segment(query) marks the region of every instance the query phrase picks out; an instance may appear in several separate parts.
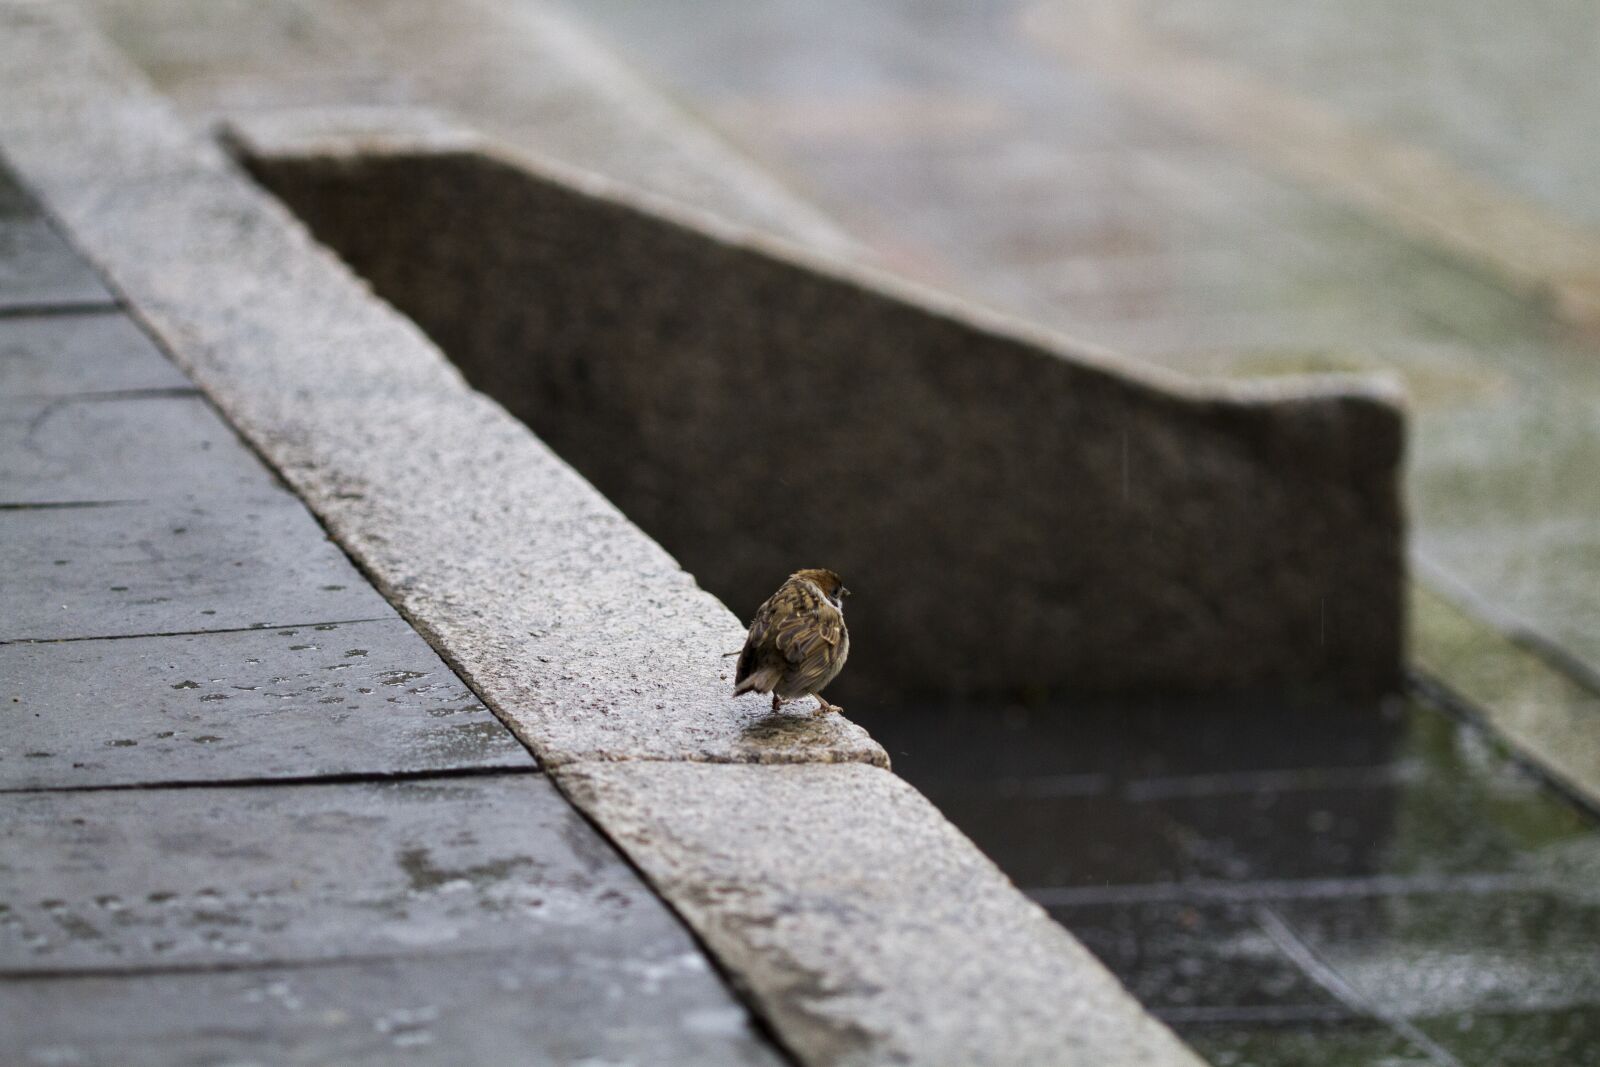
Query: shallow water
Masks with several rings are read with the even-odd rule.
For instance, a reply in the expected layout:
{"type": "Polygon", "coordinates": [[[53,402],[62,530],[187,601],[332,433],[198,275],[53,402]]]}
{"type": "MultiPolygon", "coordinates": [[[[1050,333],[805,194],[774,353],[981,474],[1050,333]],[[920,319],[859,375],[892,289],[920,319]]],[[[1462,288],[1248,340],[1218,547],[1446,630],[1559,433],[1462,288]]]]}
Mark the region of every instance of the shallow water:
{"type": "Polygon", "coordinates": [[[1216,1065],[1282,1067],[1352,1064],[1600,1065],[1600,824],[1515,762],[1478,730],[1416,697],[1367,708],[1166,705],[849,708],[891,750],[896,766],[1152,1008],[1216,1065]]]}

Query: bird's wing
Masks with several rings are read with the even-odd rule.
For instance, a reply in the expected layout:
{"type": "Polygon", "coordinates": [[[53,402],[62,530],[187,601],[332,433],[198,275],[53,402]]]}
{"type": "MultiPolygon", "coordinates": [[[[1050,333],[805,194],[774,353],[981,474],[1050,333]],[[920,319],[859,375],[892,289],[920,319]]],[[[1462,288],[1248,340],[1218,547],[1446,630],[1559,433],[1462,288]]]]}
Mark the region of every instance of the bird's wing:
{"type": "Polygon", "coordinates": [[[790,664],[800,664],[818,654],[838,647],[845,631],[842,615],[810,582],[787,583],[772,599],[779,602],[772,624],[774,644],[790,664]]]}

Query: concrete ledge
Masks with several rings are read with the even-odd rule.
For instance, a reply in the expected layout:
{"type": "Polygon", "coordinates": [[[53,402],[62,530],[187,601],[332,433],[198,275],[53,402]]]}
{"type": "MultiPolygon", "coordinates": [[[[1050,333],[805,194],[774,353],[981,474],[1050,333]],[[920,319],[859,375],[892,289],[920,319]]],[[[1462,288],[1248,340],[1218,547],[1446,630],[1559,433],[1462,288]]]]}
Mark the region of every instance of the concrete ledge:
{"type": "Polygon", "coordinates": [[[1019,690],[1182,693],[1297,688],[1372,694],[1398,685],[1403,633],[1403,519],[1399,490],[1403,428],[1394,390],[1380,381],[1309,379],[1201,387],[865,271],[833,264],[589,176],[509,154],[433,123],[311,112],[237,123],[232,137],[251,168],[388,299],[430,333],[476,386],[502,402],[728,604],[756,605],[797,559],[826,560],[858,590],[851,621],[861,639],[839,696],[1019,690]]]}
{"type": "Polygon", "coordinates": [[[908,1063],[976,1067],[983,1065],[1053,1064],[1070,1067],[1200,1063],[1132,999],[1103,967],[1040,908],[1021,897],[1003,874],[916,792],[892,774],[870,767],[747,768],[685,764],[576,764],[556,772],[557,785],[607,831],[669,901],[688,919],[782,1039],[804,1062],[838,1065],[908,1063]]]}

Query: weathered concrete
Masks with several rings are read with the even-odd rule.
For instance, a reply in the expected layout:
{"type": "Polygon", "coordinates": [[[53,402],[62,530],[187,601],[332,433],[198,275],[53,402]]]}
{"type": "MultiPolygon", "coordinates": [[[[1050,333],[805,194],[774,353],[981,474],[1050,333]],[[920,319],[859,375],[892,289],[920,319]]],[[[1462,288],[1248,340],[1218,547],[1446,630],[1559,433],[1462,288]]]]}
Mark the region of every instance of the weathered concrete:
{"type": "Polygon", "coordinates": [[[0,388],[7,398],[52,397],[97,392],[124,392],[134,390],[175,390],[192,388],[188,379],[120,312],[63,315],[18,316],[0,319],[0,388]]]}
{"type": "Polygon", "coordinates": [[[722,1006],[707,1006],[707,993],[722,993],[708,977],[704,958],[685,944],[676,955],[497,953],[393,959],[240,971],[145,974],[119,978],[16,979],[0,982],[0,1028],[19,1063],[69,1063],[77,1067],[213,1067],[218,1064],[280,1064],[298,1067],[415,1065],[640,1064],[775,1066],[783,1062],[751,1028],[748,1014],[724,996],[722,1006]]]}
{"type": "Polygon", "coordinates": [[[1142,371],[1071,344],[864,274],[838,272],[689,217],[662,215],[599,183],[550,174],[446,138],[438,152],[379,141],[330,151],[324,122],[303,153],[288,147],[281,116],[258,144],[244,122],[237,136],[253,170],[456,359],[472,382],[505,404],[729,604],[757,605],[797,560],[822,560],[857,584],[851,617],[862,636],[840,693],[919,690],[1211,691],[1281,686],[1378,692],[1397,683],[1401,644],[1403,555],[1398,483],[1402,430],[1392,396],[1379,387],[1325,382],[1209,390],[1142,371]]]}
{"type": "Polygon", "coordinates": [[[277,492],[276,481],[189,385],[174,393],[82,395],[0,401],[0,452],[8,457],[0,475],[0,501],[8,504],[143,500],[173,496],[209,499],[246,495],[261,496],[277,492]]]}
{"type": "Polygon", "coordinates": [[[1166,1029],[1150,1019],[1099,963],[1038,907],[1022,900],[1005,876],[914,790],[884,770],[860,766],[759,768],[664,763],[592,764],[567,766],[556,773],[562,789],[600,824],[697,930],[788,1045],[808,1064],[1076,1065],[1199,1064],[1166,1029]]]}
{"type": "Polygon", "coordinates": [[[328,624],[272,630],[161,637],[0,645],[0,708],[8,725],[0,739],[0,789],[53,788],[285,778],[535,766],[531,757],[406,623],[396,618],[382,623],[328,624]]]}
{"type": "Polygon", "coordinates": [[[4,610],[0,612],[0,641],[124,636],[390,618],[394,613],[294,499],[280,493],[264,498],[17,510],[0,509],[0,554],[5,562],[4,610]]]}

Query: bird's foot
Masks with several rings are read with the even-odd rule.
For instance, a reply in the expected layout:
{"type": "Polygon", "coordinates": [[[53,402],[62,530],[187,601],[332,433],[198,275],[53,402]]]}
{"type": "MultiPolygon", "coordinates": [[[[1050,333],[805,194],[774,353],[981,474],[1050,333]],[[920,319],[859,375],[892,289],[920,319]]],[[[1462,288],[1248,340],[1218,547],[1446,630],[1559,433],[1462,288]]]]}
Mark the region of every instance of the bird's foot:
{"type": "Polygon", "coordinates": [[[813,710],[813,715],[819,717],[831,713],[842,713],[842,708],[831,704],[818,694],[812,694],[818,702],[818,706],[813,710]]]}
{"type": "Polygon", "coordinates": [[[775,712],[779,711],[781,706],[782,701],[778,695],[774,694],[772,698],[772,711],[775,712]]]}

